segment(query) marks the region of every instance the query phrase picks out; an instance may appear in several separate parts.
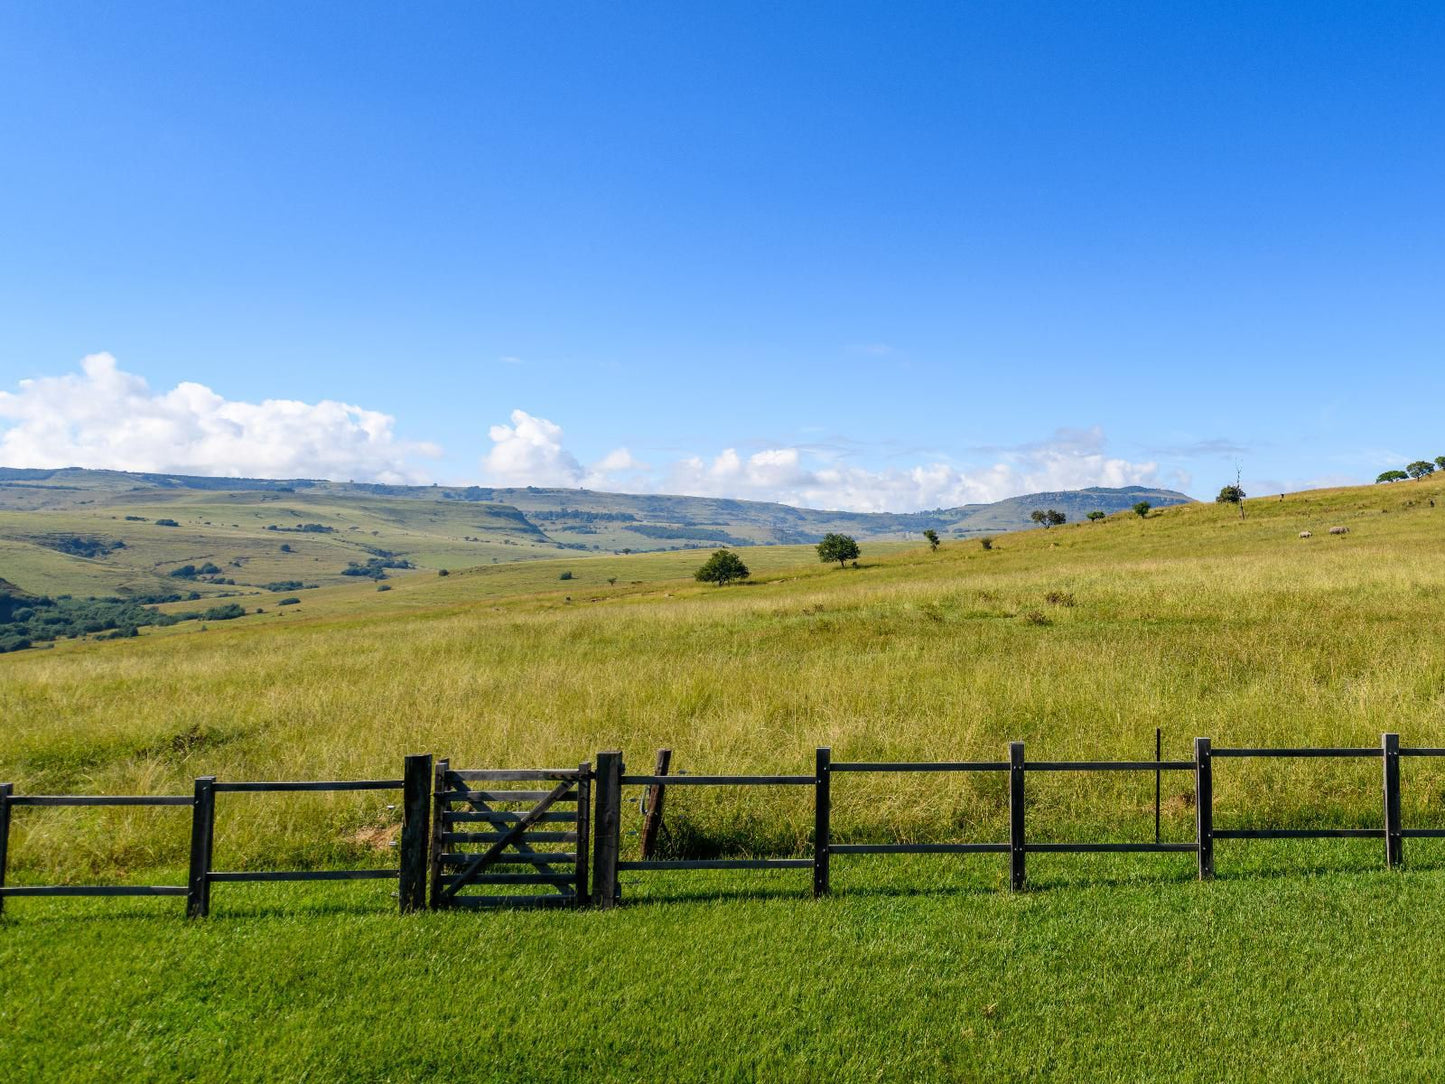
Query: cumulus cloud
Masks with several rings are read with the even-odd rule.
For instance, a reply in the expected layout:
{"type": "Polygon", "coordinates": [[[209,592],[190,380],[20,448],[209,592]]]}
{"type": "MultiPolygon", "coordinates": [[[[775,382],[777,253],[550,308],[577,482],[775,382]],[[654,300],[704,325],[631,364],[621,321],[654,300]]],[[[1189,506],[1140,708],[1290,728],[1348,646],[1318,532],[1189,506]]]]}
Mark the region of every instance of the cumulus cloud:
{"type": "Polygon", "coordinates": [[[16,392],[0,392],[0,465],[23,467],[77,467],[226,476],[351,478],[395,483],[426,481],[414,459],[441,455],[436,445],[400,441],[393,432],[394,419],[387,414],[332,400],[310,403],[272,398],[258,403],[228,400],[204,385],[185,381],[164,394],[153,392],[143,378],[120,369],[113,355],[102,353],[83,358],[80,373],[20,381],[16,392]]]}
{"type": "Polygon", "coordinates": [[[906,511],[989,502],[1024,493],[1101,486],[1158,485],[1157,463],[1132,461],[1107,454],[1102,430],[1059,430],[1051,439],[1010,448],[990,450],[992,462],[964,468],[939,459],[910,466],[873,469],[849,462],[820,445],[766,447],[746,455],[730,447],[710,457],[688,456],[655,471],[621,447],[587,467],[566,450],[562,426],[516,409],[509,424],[491,427],[493,446],[482,464],[494,484],[626,489],[634,491],[755,499],[812,507],[858,511],[906,511]]]}
{"type": "Polygon", "coordinates": [[[506,486],[523,486],[599,488],[615,481],[622,475],[647,470],[647,464],[637,461],[626,448],[615,449],[590,467],[584,467],[578,459],[564,448],[562,427],[551,421],[517,409],[511,412],[509,425],[492,425],[489,430],[492,447],[482,459],[483,472],[491,483],[506,486]]]}
{"type": "Polygon", "coordinates": [[[1003,453],[994,463],[964,469],[942,460],[905,467],[874,469],[833,461],[809,463],[797,447],[766,448],[743,458],[735,449],[727,449],[710,460],[692,456],[675,464],[665,488],[690,495],[744,497],[805,506],[860,511],[908,511],[994,501],[1025,493],[1102,486],[1113,487],[1157,484],[1157,463],[1137,463],[1104,454],[1101,433],[1091,432],[1089,441],[1066,432],[1057,443],[1041,442],[1003,453]]]}

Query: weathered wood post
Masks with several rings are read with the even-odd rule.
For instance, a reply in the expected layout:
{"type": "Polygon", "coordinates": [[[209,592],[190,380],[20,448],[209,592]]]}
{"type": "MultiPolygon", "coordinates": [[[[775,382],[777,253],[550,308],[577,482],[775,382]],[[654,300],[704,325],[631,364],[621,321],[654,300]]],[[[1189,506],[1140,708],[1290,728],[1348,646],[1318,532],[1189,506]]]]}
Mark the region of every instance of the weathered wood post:
{"type": "Polygon", "coordinates": [[[1211,880],[1214,876],[1214,841],[1212,811],[1213,792],[1211,739],[1205,737],[1195,737],[1196,818],[1198,875],[1201,880],[1211,880]]]}
{"type": "MultiPolygon", "coordinates": [[[[652,859],[655,849],[657,836],[661,826],[666,790],[665,784],[651,784],[645,791],[644,800],[645,813],[641,837],[641,860],[652,859]]],[[[671,749],[658,749],[653,775],[666,776],[670,767],[671,749]]]]}
{"type": "Polygon", "coordinates": [[[1382,737],[1385,837],[1387,866],[1392,869],[1401,865],[1403,846],[1401,806],[1399,734],[1386,732],[1382,737]]]}
{"type": "Polygon", "coordinates": [[[620,835],[621,777],[623,773],[622,755],[620,751],[598,752],[596,760],[596,809],[593,827],[595,838],[592,901],[596,907],[607,908],[616,906],[620,899],[617,867],[620,849],[620,835]]]}
{"type": "Polygon", "coordinates": [[[447,795],[448,790],[447,777],[449,770],[449,759],[443,758],[435,762],[432,787],[432,798],[433,806],[430,831],[428,890],[429,907],[434,910],[445,906],[442,889],[442,857],[446,824],[445,813],[450,809],[450,800],[447,795]]]}
{"type": "MultiPolygon", "coordinates": [[[[1155,776],[1155,844],[1158,845],[1161,841],[1161,808],[1162,786],[1162,771],[1156,767],[1155,776]]],[[[1162,760],[1162,731],[1161,727],[1156,727],[1155,758],[1156,765],[1162,760]]]]}
{"type": "MultiPolygon", "coordinates": [[[[5,886],[6,871],[8,859],[8,848],[11,813],[10,799],[15,785],[8,783],[0,784],[0,890],[5,886]]],[[[0,914],[3,914],[4,904],[4,896],[0,893],[0,914]]]]}
{"type": "Polygon", "coordinates": [[[1010,854],[1011,878],[1011,888],[1016,891],[1024,889],[1026,875],[1024,742],[1010,742],[1009,747],[1010,854]]]}
{"type": "Polygon", "coordinates": [[[813,849],[813,893],[815,898],[829,894],[830,854],[830,802],[831,748],[821,747],[816,749],[815,772],[815,823],[813,849]]]}
{"type": "Polygon", "coordinates": [[[409,913],[425,909],[430,835],[430,814],[433,759],[431,754],[405,756],[403,782],[403,812],[400,845],[399,905],[401,913],[409,913]]]}
{"type": "Polygon", "coordinates": [[[576,903],[581,906],[589,902],[589,860],[592,768],[590,762],[582,762],[579,766],[579,778],[577,784],[577,806],[576,881],[575,885],[576,903]]]}
{"type": "Polygon", "coordinates": [[[215,777],[196,778],[194,786],[193,813],[186,914],[188,918],[206,917],[209,912],[210,888],[210,872],[212,860],[215,812],[215,777]]]}

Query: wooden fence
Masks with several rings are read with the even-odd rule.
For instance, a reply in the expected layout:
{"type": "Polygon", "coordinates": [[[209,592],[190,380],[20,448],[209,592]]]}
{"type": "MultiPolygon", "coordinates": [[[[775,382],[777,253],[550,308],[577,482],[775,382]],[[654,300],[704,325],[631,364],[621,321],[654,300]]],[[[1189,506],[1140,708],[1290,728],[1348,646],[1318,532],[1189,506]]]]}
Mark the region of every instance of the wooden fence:
{"type": "Polygon", "coordinates": [[[1029,853],[1195,853],[1199,878],[1214,877],[1216,840],[1301,839],[1380,839],[1387,868],[1401,864],[1405,838],[1445,838],[1445,829],[1409,829],[1402,825],[1400,759],[1445,756],[1445,748],[1401,747],[1397,734],[1385,733],[1378,748],[1214,748],[1209,738],[1195,738],[1193,760],[1166,761],[1159,758],[1142,761],[1029,761],[1022,742],[1009,743],[1007,760],[945,762],[833,762],[830,749],[818,748],[811,774],[669,775],[670,751],[661,751],[652,774],[628,774],[620,751],[603,752],[575,769],[457,769],[428,755],[407,756],[402,779],[292,782],[237,782],[201,777],[190,796],[28,795],[0,783],[0,910],[7,898],[45,896],[185,896],[187,917],[207,916],[213,884],[225,883],[395,878],[402,913],[430,908],[592,904],[606,909],[622,901],[619,874],[687,870],[810,870],[813,895],[829,894],[832,856],[886,854],[1007,854],[1012,888],[1023,890],[1029,853]],[[402,812],[398,866],[379,869],[230,871],[211,868],[217,794],[362,791],[401,790],[402,812]],[[29,807],[94,807],[99,806],[190,808],[192,821],[189,876],[185,885],[6,885],[12,811],[29,807]],[[833,776],[838,774],[991,773],[1008,777],[1009,838],[986,842],[892,843],[834,843],[831,822],[833,776]],[[1382,774],[1382,826],[1321,829],[1236,829],[1215,827],[1213,804],[1214,761],[1243,758],[1379,758],[1382,774]],[[652,856],[667,791],[676,787],[791,787],[812,789],[814,813],[812,856],[659,860],[652,856]],[[1102,772],[1155,773],[1156,838],[1137,842],[1030,842],[1025,799],[1028,773],[1102,772]],[[1195,838],[1189,842],[1161,842],[1158,827],[1159,781],[1165,772],[1194,774],[1195,838]],[[645,787],[641,859],[621,859],[622,788],[645,787]],[[548,790],[531,791],[495,786],[500,782],[551,784],[548,790]],[[466,896],[463,887],[487,886],[488,895],[466,896]],[[560,843],[572,850],[537,849],[536,843],[560,843]],[[470,789],[479,780],[491,790],[470,789]]]}

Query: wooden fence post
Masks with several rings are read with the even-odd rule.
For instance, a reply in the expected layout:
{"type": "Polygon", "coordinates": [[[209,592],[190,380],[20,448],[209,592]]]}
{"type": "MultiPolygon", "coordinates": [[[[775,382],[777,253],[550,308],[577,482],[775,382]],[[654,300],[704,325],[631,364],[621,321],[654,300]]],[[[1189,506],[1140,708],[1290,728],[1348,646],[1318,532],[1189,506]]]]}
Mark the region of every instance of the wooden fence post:
{"type": "Polygon", "coordinates": [[[592,765],[588,762],[582,762],[579,766],[579,777],[577,785],[577,815],[576,874],[575,889],[577,906],[584,905],[590,901],[589,878],[589,853],[590,837],[592,765]]]}
{"type": "Polygon", "coordinates": [[[1383,779],[1384,789],[1384,817],[1387,867],[1394,868],[1401,865],[1403,847],[1401,805],[1399,735],[1395,733],[1384,733],[1382,738],[1383,779]]]}
{"type": "Polygon", "coordinates": [[[821,747],[816,749],[815,772],[815,824],[813,848],[813,893],[815,898],[829,894],[830,852],[830,804],[831,748],[821,747]]]}
{"type": "Polygon", "coordinates": [[[429,831],[433,759],[430,754],[405,756],[403,783],[403,812],[400,844],[399,905],[401,913],[409,913],[425,909],[430,835],[429,831]]]}
{"type": "Polygon", "coordinates": [[[1206,737],[1195,737],[1196,818],[1198,875],[1201,880],[1210,880],[1214,878],[1214,842],[1212,808],[1213,797],[1211,740],[1206,737]]]}
{"type": "Polygon", "coordinates": [[[190,918],[206,917],[209,912],[210,888],[210,872],[212,860],[215,813],[215,777],[199,777],[195,782],[186,916],[190,918]]]}
{"type": "Polygon", "coordinates": [[[620,780],[623,773],[622,755],[620,751],[598,752],[596,760],[596,809],[593,826],[595,837],[593,881],[593,904],[602,908],[614,907],[620,900],[617,866],[620,848],[620,780]]]}
{"type": "Polygon", "coordinates": [[[441,857],[444,847],[445,818],[444,813],[450,808],[450,801],[445,796],[448,789],[446,778],[449,768],[449,759],[435,760],[432,794],[433,807],[430,834],[429,859],[429,905],[431,909],[437,909],[444,906],[442,887],[442,868],[441,857]]]}
{"type": "MultiPolygon", "coordinates": [[[[8,858],[8,848],[11,813],[10,798],[13,792],[13,784],[9,783],[0,784],[0,888],[4,888],[8,858]]],[[[0,894],[0,914],[3,914],[4,904],[4,896],[0,894]]]]}
{"type": "Polygon", "coordinates": [[[1025,887],[1026,866],[1025,833],[1025,775],[1023,742],[1011,742],[1009,746],[1010,854],[1011,876],[1011,888],[1017,892],[1025,887]]]}
{"type": "MultiPolygon", "coordinates": [[[[644,805],[645,813],[641,837],[641,860],[648,860],[653,857],[658,833],[661,825],[666,789],[664,784],[652,784],[645,790],[644,805]]],[[[671,749],[659,749],[656,757],[654,775],[667,776],[670,767],[671,749]]]]}

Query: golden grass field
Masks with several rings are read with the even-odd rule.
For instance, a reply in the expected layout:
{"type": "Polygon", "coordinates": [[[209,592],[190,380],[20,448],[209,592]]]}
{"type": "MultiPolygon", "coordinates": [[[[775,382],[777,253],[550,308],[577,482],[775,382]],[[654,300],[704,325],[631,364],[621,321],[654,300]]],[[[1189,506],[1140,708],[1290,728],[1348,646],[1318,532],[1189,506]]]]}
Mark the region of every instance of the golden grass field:
{"type": "MultiPolygon", "coordinates": [[[[971,542],[866,545],[859,569],[820,566],[809,547],[744,549],[754,582],[718,589],[691,582],[700,552],[562,559],[397,577],[387,593],[368,582],[309,591],[302,605],[232,621],[148,631],[128,642],[76,642],[0,657],[0,778],[27,792],[187,793],[198,774],[230,779],[398,777],[403,754],[430,751],[459,767],[569,765],[619,747],[633,770],[649,768],[656,747],[671,746],[676,770],[809,772],[818,744],[842,759],[1002,759],[1008,740],[1023,740],[1032,759],[1148,758],[1162,726],[1165,758],[1188,758],[1195,734],[1226,744],[1378,746],[1381,731],[1398,731],[1406,745],[1445,745],[1445,507],[1445,483],[1426,481],[1249,500],[1243,523],[1233,507],[1201,504],[999,537],[991,553],[971,542]]],[[[384,796],[323,798],[225,798],[217,860],[230,868],[387,858],[396,816],[384,796]]],[[[184,863],[189,818],[171,811],[123,810],[18,812],[10,860],[17,876],[83,879],[184,863]]],[[[834,781],[832,822],[836,840],[1006,838],[1002,777],[885,778],[856,775],[834,781]]],[[[1216,767],[1216,824],[1370,826],[1380,823],[1378,762],[1231,762],[1216,767]]],[[[1030,838],[1153,838],[1153,776],[1030,776],[1030,838]]],[[[809,792],[677,793],[668,816],[677,831],[727,852],[778,853],[805,849],[812,821],[809,792]]],[[[1407,825],[1445,827],[1445,773],[1426,760],[1409,762],[1403,783],[1407,825]]],[[[1184,773],[1164,777],[1164,838],[1192,838],[1192,779],[1184,773]]]]}

